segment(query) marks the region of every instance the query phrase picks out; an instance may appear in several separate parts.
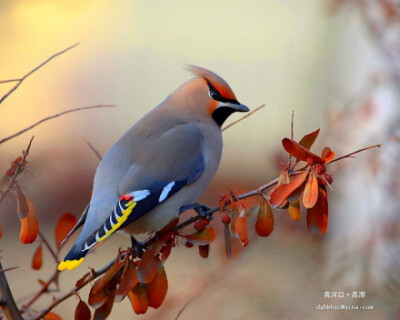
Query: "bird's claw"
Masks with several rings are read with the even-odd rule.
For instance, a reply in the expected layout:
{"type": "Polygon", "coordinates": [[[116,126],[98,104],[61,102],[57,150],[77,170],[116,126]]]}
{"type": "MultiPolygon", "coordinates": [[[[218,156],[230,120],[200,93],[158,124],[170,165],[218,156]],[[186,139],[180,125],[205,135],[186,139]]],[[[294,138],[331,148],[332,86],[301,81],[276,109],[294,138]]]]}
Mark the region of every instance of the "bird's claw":
{"type": "Polygon", "coordinates": [[[142,242],[140,242],[137,240],[132,236],[131,237],[131,244],[133,252],[137,257],[141,257],[143,253],[144,249],[142,242]]]}
{"type": "Polygon", "coordinates": [[[210,221],[213,220],[213,216],[207,212],[211,209],[211,208],[203,204],[197,203],[195,203],[190,205],[181,207],[179,213],[192,209],[196,211],[197,214],[201,217],[210,221]]]}

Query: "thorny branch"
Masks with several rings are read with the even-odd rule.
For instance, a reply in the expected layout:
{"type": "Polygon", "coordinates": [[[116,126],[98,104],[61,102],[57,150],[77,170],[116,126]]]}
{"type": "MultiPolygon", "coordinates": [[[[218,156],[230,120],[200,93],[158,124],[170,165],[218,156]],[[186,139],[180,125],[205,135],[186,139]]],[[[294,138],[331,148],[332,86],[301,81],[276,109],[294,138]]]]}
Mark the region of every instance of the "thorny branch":
{"type": "Polygon", "coordinates": [[[22,83],[22,82],[35,72],[41,68],[49,62],[55,58],[70,50],[79,45],[79,43],[77,43],[61,51],[54,54],[39,65],[30,71],[21,78],[19,79],[4,80],[0,82],[0,84],[2,83],[13,82],[17,82],[14,87],[13,87],[4,95],[0,98],[0,104],[14,92],[22,83]]]}
{"type": "Polygon", "coordinates": [[[0,274],[0,306],[3,312],[7,319],[19,320],[23,320],[23,319],[19,311],[14,299],[11,291],[8,285],[4,270],[0,261],[0,274]]]}

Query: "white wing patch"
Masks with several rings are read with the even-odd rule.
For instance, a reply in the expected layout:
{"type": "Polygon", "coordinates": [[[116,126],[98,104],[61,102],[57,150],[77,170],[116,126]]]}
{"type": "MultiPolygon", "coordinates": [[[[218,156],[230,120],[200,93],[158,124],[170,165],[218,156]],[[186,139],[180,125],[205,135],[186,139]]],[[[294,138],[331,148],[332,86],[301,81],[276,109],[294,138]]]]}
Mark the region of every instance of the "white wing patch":
{"type": "Polygon", "coordinates": [[[84,248],[80,251],[86,251],[92,248],[96,243],[97,242],[92,243],[89,247],[85,241],[84,248]]]}
{"type": "Polygon", "coordinates": [[[171,182],[165,186],[159,198],[159,202],[161,202],[165,200],[168,196],[169,193],[175,184],[174,180],[173,182],[171,182]]]}
{"type": "Polygon", "coordinates": [[[135,199],[132,199],[136,202],[137,202],[144,199],[150,195],[150,191],[148,190],[142,190],[138,191],[135,191],[128,194],[130,195],[135,199]]]}

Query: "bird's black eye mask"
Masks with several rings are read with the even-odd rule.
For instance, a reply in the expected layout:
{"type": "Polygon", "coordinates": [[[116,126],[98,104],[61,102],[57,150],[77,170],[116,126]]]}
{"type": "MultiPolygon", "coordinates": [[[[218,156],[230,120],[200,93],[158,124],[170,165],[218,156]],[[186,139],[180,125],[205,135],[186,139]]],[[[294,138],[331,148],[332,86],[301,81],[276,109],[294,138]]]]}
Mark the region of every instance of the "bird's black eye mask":
{"type": "Polygon", "coordinates": [[[220,102],[227,102],[235,104],[239,104],[239,102],[237,100],[233,99],[224,98],[211,83],[207,80],[206,80],[209,87],[209,96],[213,99],[220,102]]]}

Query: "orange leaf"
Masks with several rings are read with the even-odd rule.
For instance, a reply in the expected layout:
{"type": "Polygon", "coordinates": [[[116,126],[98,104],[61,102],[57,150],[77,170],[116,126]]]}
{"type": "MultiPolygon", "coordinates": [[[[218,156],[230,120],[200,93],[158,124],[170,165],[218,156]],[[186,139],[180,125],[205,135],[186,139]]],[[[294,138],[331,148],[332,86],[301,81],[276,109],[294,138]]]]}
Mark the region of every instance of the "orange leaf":
{"type": "Polygon", "coordinates": [[[274,218],[271,207],[270,206],[267,201],[263,201],[257,216],[257,220],[256,222],[255,229],[258,235],[264,237],[268,236],[272,233],[274,225],[274,218]]]}
{"type": "Polygon", "coordinates": [[[89,308],[85,302],[81,300],[79,300],[79,302],[76,308],[75,313],[75,320],[90,320],[91,318],[91,312],[89,308]]]}
{"type": "Polygon", "coordinates": [[[150,248],[148,248],[144,253],[138,265],[137,270],[137,279],[138,277],[140,283],[144,284],[145,283],[149,283],[154,277],[156,273],[159,261],[157,257],[156,258],[157,253],[156,253],[150,248]]]}
{"type": "Polygon", "coordinates": [[[42,245],[40,244],[36,250],[34,254],[32,259],[31,264],[32,269],[37,270],[39,270],[42,266],[43,262],[42,257],[42,245]]]}
{"type": "Polygon", "coordinates": [[[291,217],[294,221],[298,221],[301,217],[300,206],[300,201],[298,198],[297,200],[291,201],[289,203],[288,211],[291,217]]]}
{"type": "Polygon", "coordinates": [[[29,208],[26,197],[22,191],[18,184],[16,186],[17,204],[17,214],[20,219],[26,217],[29,211],[29,208]]]}
{"type": "Polygon", "coordinates": [[[124,273],[121,278],[120,282],[116,291],[115,302],[121,302],[131,289],[138,283],[138,279],[136,275],[136,270],[135,266],[133,262],[129,260],[128,265],[124,273]]]}
{"type": "Polygon", "coordinates": [[[145,285],[138,283],[128,294],[132,307],[136,314],[142,314],[146,313],[147,310],[149,305],[146,285],[145,285]]]}
{"type": "Polygon", "coordinates": [[[62,318],[56,314],[52,312],[50,312],[44,316],[43,319],[46,320],[62,320],[62,318]]]}
{"type": "Polygon", "coordinates": [[[300,160],[305,161],[306,161],[308,157],[311,157],[319,159],[319,157],[308,150],[304,147],[302,146],[292,139],[285,138],[282,140],[282,144],[285,150],[292,156],[300,160]]]}
{"type": "Polygon", "coordinates": [[[171,252],[175,242],[175,238],[173,237],[174,238],[169,239],[161,249],[160,252],[160,259],[161,263],[164,263],[168,258],[171,252]]]}
{"type": "Polygon", "coordinates": [[[248,220],[246,216],[242,217],[239,216],[236,221],[235,226],[236,232],[238,235],[242,245],[245,246],[247,246],[249,242],[248,235],[247,236],[248,223],[247,219],[248,220]]]}
{"type": "Polygon", "coordinates": [[[37,235],[39,231],[39,224],[37,218],[36,211],[34,206],[30,199],[27,196],[26,199],[28,206],[29,210],[26,216],[26,217],[20,219],[21,226],[20,235],[20,241],[25,244],[27,244],[31,243],[36,240],[37,235]]]}
{"type": "Polygon", "coordinates": [[[210,249],[210,245],[208,244],[206,245],[199,245],[198,250],[199,248],[199,255],[203,258],[208,258],[210,249]]]}
{"type": "Polygon", "coordinates": [[[270,198],[270,202],[271,206],[276,207],[277,207],[281,204],[287,199],[297,190],[301,187],[302,187],[308,175],[308,172],[302,172],[293,179],[290,183],[286,184],[282,184],[275,188],[273,192],[271,193],[270,198]]]}
{"type": "Polygon", "coordinates": [[[308,150],[312,149],[311,148],[318,136],[319,135],[320,129],[317,129],[317,130],[311,133],[304,136],[299,142],[299,144],[308,150]]]}
{"type": "Polygon", "coordinates": [[[60,250],[60,246],[61,242],[65,239],[69,232],[70,232],[77,222],[77,219],[70,213],[63,213],[59,219],[58,219],[55,231],[55,239],[57,250],[60,250]]]}
{"type": "Polygon", "coordinates": [[[216,237],[216,230],[212,227],[210,227],[203,230],[190,235],[185,236],[187,240],[191,243],[195,245],[205,245],[211,243],[216,237]]]}
{"type": "Polygon", "coordinates": [[[149,306],[154,308],[156,309],[160,307],[164,300],[166,296],[168,287],[168,282],[166,274],[164,267],[160,264],[157,270],[156,276],[153,279],[147,286],[148,302],[149,306]]]}
{"type": "Polygon", "coordinates": [[[330,162],[334,159],[335,155],[335,154],[329,147],[325,147],[322,152],[321,157],[323,163],[326,164],[330,162]]]}
{"type": "Polygon", "coordinates": [[[326,233],[328,221],[328,203],[327,194],[325,186],[321,185],[319,188],[319,193],[318,200],[315,206],[307,210],[307,227],[309,232],[313,234],[317,233],[317,234],[321,235],[326,233]]]}
{"type": "Polygon", "coordinates": [[[108,296],[105,302],[100,307],[96,309],[93,318],[93,320],[105,320],[110,314],[112,310],[114,302],[115,290],[108,295],[108,296]]]}
{"type": "Polygon", "coordinates": [[[317,202],[319,190],[318,184],[318,180],[314,172],[309,177],[304,190],[303,197],[303,204],[305,208],[310,208],[314,207],[317,202]]]}

